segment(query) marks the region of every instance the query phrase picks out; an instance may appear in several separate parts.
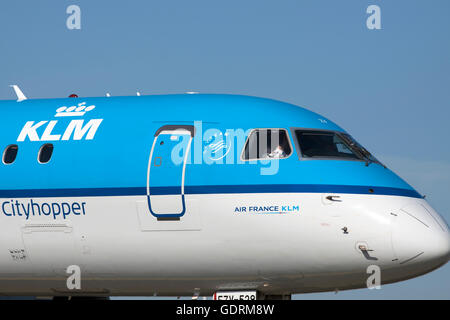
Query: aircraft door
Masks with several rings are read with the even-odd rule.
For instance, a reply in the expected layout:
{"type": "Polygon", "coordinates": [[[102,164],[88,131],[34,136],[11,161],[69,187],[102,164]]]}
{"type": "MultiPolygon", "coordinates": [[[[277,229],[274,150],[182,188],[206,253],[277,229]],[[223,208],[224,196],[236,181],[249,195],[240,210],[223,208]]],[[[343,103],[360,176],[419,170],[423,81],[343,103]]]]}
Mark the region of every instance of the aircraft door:
{"type": "Polygon", "coordinates": [[[194,126],[184,125],[166,125],[156,131],[150,155],[147,177],[147,192],[148,204],[151,214],[159,219],[170,218],[179,218],[184,215],[186,208],[184,193],[184,182],[186,166],[191,144],[195,131],[194,126]]]}

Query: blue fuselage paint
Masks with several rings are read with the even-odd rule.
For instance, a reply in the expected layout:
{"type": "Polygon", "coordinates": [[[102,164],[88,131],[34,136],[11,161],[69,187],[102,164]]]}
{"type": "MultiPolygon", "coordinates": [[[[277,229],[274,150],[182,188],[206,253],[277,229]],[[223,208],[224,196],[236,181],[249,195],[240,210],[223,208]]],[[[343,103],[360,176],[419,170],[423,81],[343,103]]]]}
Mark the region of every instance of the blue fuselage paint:
{"type": "MultiPolygon", "coordinates": [[[[300,160],[290,128],[305,128],[346,132],[331,121],[315,113],[294,105],[268,99],[231,95],[162,95],[157,96],[28,100],[19,103],[14,101],[1,101],[0,136],[0,150],[4,150],[8,145],[17,144],[19,149],[16,161],[11,165],[0,164],[0,198],[27,198],[146,195],[148,162],[155,132],[164,125],[196,125],[196,131],[185,172],[184,194],[239,193],[343,193],[396,195],[414,197],[421,197],[414,189],[390,170],[376,163],[368,165],[363,161],[327,160],[300,160]],[[294,150],[291,156],[279,161],[279,167],[275,175],[262,175],[261,171],[268,163],[239,164],[241,149],[233,148],[235,163],[227,164],[217,162],[207,163],[196,158],[196,148],[200,148],[200,155],[207,142],[204,133],[214,129],[223,132],[241,129],[247,132],[254,128],[284,128],[288,131],[294,150]],[[96,106],[81,116],[62,116],[56,111],[62,107],[79,106],[96,106]],[[40,164],[37,160],[39,149],[44,143],[51,143],[55,146],[50,163],[40,164]]],[[[181,184],[173,185],[174,178],[166,179],[162,176],[152,181],[153,194],[177,194],[181,184]]]]}

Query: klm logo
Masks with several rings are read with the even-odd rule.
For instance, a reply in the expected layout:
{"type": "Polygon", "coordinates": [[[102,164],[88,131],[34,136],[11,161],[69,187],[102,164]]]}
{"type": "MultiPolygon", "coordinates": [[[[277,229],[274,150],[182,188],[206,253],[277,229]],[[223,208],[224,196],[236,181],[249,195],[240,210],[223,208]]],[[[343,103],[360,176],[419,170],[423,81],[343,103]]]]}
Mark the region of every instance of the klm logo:
{"type": "Polygon", "coordinates": [[[95,109],[95,105],[87,106],[86,107],[86,102],[81,103],[77,105],[79,106],[74,106],[68,107],[64,106],[60,108],[59,107],[56,111],[55,117],[66,117],[79,116],[83,116],[85,113],[95,109]]]}
{"type": "MultiPolygon", "coordinates": [[[[22,142],[28,139],[31,141],[51,141],[86,140],[93,140],[98,129],[104,119],[92,119],[85,123],[85,120],[81,119],[74,119],[62,130],[56,128],[60,120],[42,121],[37,122],[31,121],[26,122],[17,139],[18,142],[22,142]],[[44,129],[42,135],[38,135],[38,131],[44,129]]],[[[57,109],[56,112],[55,117],[83,117],[86,113],[95,109],[95,105],[87,106],[84,101],[76,106],[68,107],[64,106],[57,109]]]]}

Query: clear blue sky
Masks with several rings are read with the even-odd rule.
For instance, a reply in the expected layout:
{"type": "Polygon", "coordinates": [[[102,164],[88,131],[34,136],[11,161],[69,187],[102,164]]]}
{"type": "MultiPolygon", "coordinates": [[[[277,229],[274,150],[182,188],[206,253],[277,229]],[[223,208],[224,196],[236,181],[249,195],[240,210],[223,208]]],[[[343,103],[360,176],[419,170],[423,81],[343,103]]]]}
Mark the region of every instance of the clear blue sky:
{"type": "MultiPolygon", "coordinates": [[[[65,97],[74,92],[82,96],[101,96],[108,92],[114,95],[132,95],[138,90],[145,94],[197,91],[204,93],[235,93],[274,98],[304,106],[333,120],[346,129],[379,158],[427,197],[431,204],[450,222],[450,203],[448,199],[450,188],[450,125],[450,2],[446,0],[368,0],[270,0],[190,0],[115,1],[97,0],[48,0],[30,1],[1,1],[0,10],[0,99],[15,99],[8,85],[18,83],[29,98],[65,97]],[[382,15],[382,30],[371,31],[366,28],[366,8],[372,4],[380,5],[382,15]],[[66,25],[66,8],[72,4],[80,5],[82,13],[81,30],[67,30],[66,25]]],[[[425,276],[402,283],[385,286],[379,291],[360,290],[348,292],[304,295],[299,298],[362,298],[366,299],[393,298],[450,298],[450,264],[425,276]]]]}

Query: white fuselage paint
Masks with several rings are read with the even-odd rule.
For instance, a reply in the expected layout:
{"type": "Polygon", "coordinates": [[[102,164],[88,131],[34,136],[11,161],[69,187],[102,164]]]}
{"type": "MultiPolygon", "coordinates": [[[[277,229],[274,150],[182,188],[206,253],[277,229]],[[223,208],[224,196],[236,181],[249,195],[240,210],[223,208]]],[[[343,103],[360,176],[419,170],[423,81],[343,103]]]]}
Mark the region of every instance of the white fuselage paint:
{"type": "Polygon", "coordinates": [[[376,265],[382,269],[382,283],[399,281],[428,272],[447,262],[448,258],[433,250],[433,246],[448,245],[448,227],[422,199],[394,196],[337,194],[341,202],[328,201],[325,194],[236,194],[186,195],[186,214],[178,221],[159,221],[148,212],[147,198],[143,196],[17,199],[0,199],[1,203],[7,202],[61,204],[66,203],[78,210],[65,214],[55,214],[57,207],[48,215],[6,215],[0,210],[0,295],[49,295],[74,293],[66,288],[66,268],[70,265],[80,265],[82,278],[80,292],[91,295],[191,295],[197,291],[202,295],[209,295],[216,291],[257,289],[267,293],[299,293],[366,287],[367,266],[376,265]],[[236,208],[283,206],[295,207],[292,211],[280,214],[255,212],[236,212],[236,208]],[[421,237],[425,243],[409,242],[413,238],[421,237]],[[369,250],[366,256],[360,249],[361,244],[369,250]],[[404,212],[401,208],[414,208],[404,212]]]}

